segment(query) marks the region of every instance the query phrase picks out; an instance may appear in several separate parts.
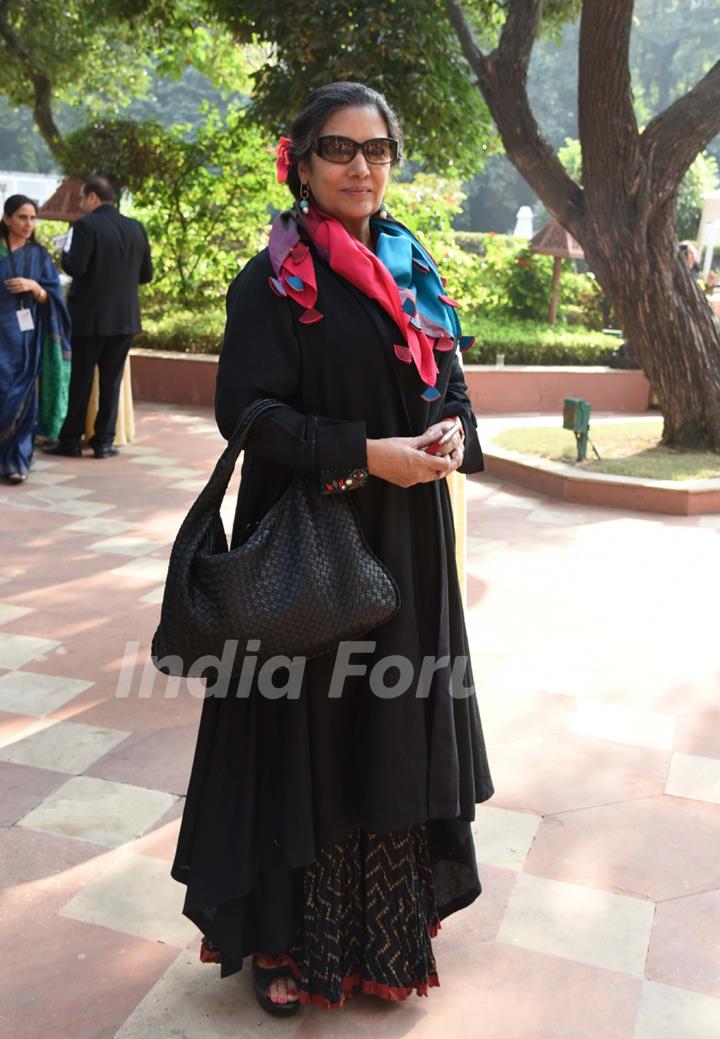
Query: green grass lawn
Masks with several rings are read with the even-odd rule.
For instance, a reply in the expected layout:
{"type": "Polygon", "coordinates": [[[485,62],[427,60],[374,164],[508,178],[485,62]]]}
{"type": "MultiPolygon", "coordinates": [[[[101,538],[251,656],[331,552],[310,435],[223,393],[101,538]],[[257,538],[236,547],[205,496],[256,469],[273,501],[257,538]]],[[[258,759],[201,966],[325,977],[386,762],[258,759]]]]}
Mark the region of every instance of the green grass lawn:
{"type": "MultiPolygon", "coordinates": [[[[720,454],[669,449],[658,445],[662,430],[662,418],[649,421],[630,421],[622,423],[591,423],[590,437],[602,457],[599,462],[588,446],[588,460],[576,467],[586,471],[651,479],[674,480],[720,478],[720,454]]],[[[494,438],[494,442],[502,448],[565,463],[575,463],[576,451],[574,434],[559,427],[526,427],[506,430],[494,438]]]]}

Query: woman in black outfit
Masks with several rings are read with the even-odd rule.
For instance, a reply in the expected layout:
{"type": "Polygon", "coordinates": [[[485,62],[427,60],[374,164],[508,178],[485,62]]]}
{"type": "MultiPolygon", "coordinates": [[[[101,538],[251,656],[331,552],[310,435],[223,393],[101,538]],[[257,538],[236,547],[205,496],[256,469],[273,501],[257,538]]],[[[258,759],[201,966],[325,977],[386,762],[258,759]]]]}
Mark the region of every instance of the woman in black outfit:
{"type": "Polygon", "coordinates": [[[468,346],[434,263],[412,234],[384,212],[383,192],[402,143],[396,117],[380,94],[356,83],[335,83],[315,91],[278,148],[278,173],[296,197],[294,208],[276,219],[268,247],[250,261],[228,290],[226,333],[218,371],[216,414],[220,431],[229,438],[243,409],[254,399],[271,397],[284,402],[257,421],[247,446],[232,540],[238,545],[299,472],[317,481],[323,492],[352,494],[368,544],[392,573],[401,591],[399,613],[364,639],[306,663],[300,694],[267,698],[254,684],[249,695],[206,698],[172,876],[188,886],[184,912],[204,933],[201,957],[231,975],[252,953],[255,990],[264,1009],[286,1015],[305,1003],[338,1008],[355,989],[393,1001],[439,984],[431,940],[445,916],[470,904],[481,893],[471,832],[476,805],[493,794],[473,685],[455,558],[453,520],[445,477],[454,470],[478,472],[484,463],[456,349],[468,346]]]}

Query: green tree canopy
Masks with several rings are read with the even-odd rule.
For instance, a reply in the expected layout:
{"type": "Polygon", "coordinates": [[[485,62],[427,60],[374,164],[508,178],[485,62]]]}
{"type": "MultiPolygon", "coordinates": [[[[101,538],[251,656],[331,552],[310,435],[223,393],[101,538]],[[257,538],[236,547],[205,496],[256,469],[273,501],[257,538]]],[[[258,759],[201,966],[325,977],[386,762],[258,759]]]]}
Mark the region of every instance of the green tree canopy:
{"type": "Polygon", "coordinates": [[[252,110],[258,119],[277,133],[285,133],[311,89],[333,80],[358,79],[384,92],[404,122],[410,158],[430,163],[436,170],[467,172],[477,168],[496,141],[488,113],[472,83],[450,25],[437,4],[400,0],[370,0],[353,8],[346,0],[323,0],[307,3],[297,0],[250,0],[240,5],[231,0],[214,0],[212,6],[242,42],[260,39],[274,44],[275,56],[254,74],[252,110]]]}
{"type": "Polygon", "coordinates": [[[40,131],[53,153],[62,139],[53,114],[53,103],[62,98],[81,97],[84,108],[92,110],[101,98],[111,102],[144,90],[149,60],[147,49],[139,48],[130,23],[106,18],[106,5],[99,0],[0,0],[0,90],[14,106],[30,106],[40,131]]]}
{"type": "MultiPolygon", "coordinates": [[[[252,62],[248,58],[248,49],[238,48],[227,31],[206,21],[204,0],[179,0],[158,6],[126,0],[0,0],[0,91],[13,106],[31,107],[35,122],[52,154],[59,157],[62,135],[54,110],[60,102],[79,112],[83,121],[117,116],[132,99],[147,97],[155,75],[178,79],[189,66],[209,77],[215,85],[226,91],[243,92],[249,89],[252,62]]],[[[262,53],[251,54],[256,61],[262,60],[262,53]]]]}
{"type": "MultiPolygon", "coordinates": [[[[153,246],[156,274],[150,290],[154,296],[197,307],[218,299],[245,260],[265,245],[271,210],[286,206],[291,200],[286,188],[276,183],[274,157],[266,139],[239,106],[232,106],[222,114],[206,107],[203,125],[190,139],[182,123],[166,131],[153,124],[144,124],[144,133],[139,142],[139,161],[135,167],[132,202],[134,214],[144,222],[153,246]]],[[[124,152],[120,158],[128,163],[129,178],[133,176],[132,156],[124,152]]]]}
{"type": "MultiPolygon", "coordinates": [[[[332,80],[357,79],[383,92],[398,112],[404,126],[408,157],[442,175],[472,175],[483,166],[487,156],[500,148],[492,120],[469,74],[457,39],[440,0],[368,0],[354,5],[346,0],[244,0],[208,0],[212,13],[225,22],[243,44],[261,41],[273,45],[273,57],[254,72],[251,111],[267,128],[283,134],[311,90],[332,80]]],[[[489,0],[475,0],[467,6],[484,39],[496,39],[505,17],[505,2],[489,0]]],[[[548,0],[545,27],[551,33],[578,8],[575,0],[548,0]]]]}

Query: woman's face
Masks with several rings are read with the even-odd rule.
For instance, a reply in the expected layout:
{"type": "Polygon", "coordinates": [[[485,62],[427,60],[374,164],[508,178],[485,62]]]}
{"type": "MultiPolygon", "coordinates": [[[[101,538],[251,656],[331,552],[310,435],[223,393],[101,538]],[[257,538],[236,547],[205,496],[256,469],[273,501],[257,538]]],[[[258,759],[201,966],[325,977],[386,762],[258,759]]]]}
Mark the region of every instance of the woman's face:
{"type": "Polygon", "coordinates": [[[31,236],[35,228],[37,221],[37,211],[32,203],[25,203],[16,210],[11,216],[3,215],[3,219],[13,236],[24,241],[28,240],[31,236]]]}
{"type": "MultiPolygon", "coordinates": [[[[325,160],[313,153],[309,161],[297,164],[301,183],[307,183],[313,198],[321,209],[341,222],[351,234],[364,240],[368,235],[369,218],[380,209],[390,172],[390,164],[369,164],[359,149],[350,163],[337,163],[325,160]]],[[[318,136],[337,135],[348,137],[359,143],[375,138],[390,136],[384,118],[374,106],[344,108],[333,114],[323,126],[318,136]]]]}

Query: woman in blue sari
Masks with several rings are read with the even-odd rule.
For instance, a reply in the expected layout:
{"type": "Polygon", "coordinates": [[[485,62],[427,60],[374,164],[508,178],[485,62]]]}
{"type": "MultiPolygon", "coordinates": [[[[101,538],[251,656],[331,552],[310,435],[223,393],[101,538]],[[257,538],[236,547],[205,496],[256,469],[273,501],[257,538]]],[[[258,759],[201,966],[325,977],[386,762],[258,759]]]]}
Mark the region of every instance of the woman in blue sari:
{"type": "Polygon", "coordinates": [[[0,475],[12,483],[23,483],[31,466],[34,434],[39,431],[50,438],[56,438],[66,410],[70,363],[70,323],[57,272],[47,252],[35,239],[34,231],[38,213],[36,204],[24,195],[12,195],[5,201],[0,229],[0,475]]]}

